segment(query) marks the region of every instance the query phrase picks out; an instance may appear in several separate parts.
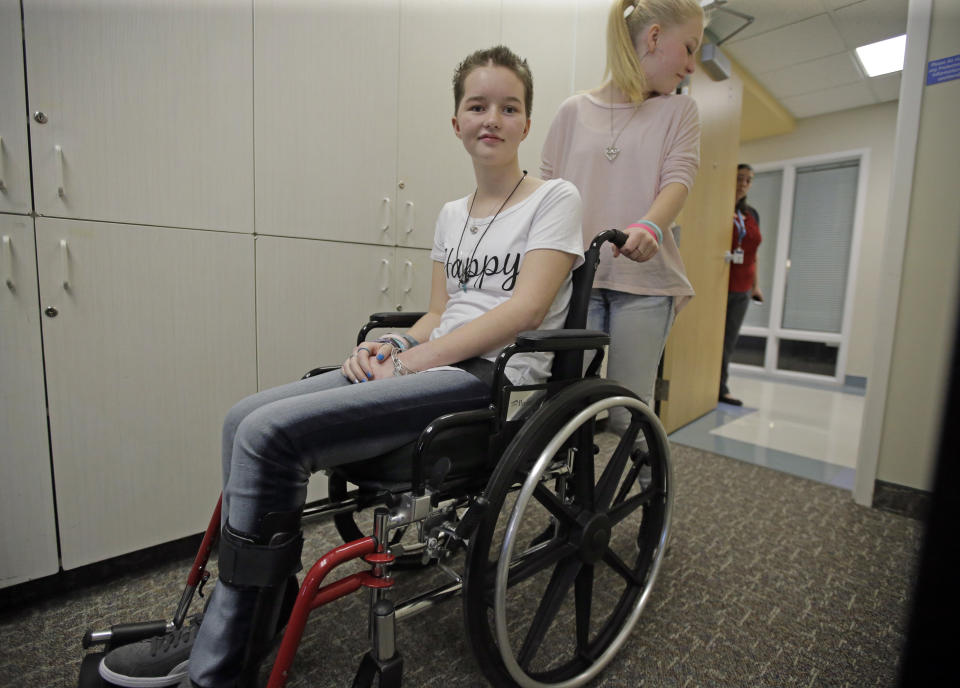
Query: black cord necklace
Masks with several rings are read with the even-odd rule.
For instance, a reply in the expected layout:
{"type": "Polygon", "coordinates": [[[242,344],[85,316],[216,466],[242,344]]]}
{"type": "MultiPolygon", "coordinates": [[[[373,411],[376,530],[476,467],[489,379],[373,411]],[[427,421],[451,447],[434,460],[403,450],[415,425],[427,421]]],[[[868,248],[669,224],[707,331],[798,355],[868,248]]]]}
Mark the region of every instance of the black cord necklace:
{"type": "MultiPolygon", "coordinates": [[[[479,239],[473,249],[468,260],[464,264],[459,282],[461,290],[466,291],[469,280],[480,275],[479,269],[476,273],[470,273],[470,265],[472,264],[476,251],[486,234],[488,230],[500,213],[522,183],[527,175],[527,171],[523,169],[521,178],[496,212],[493,217],[484,229],[479,239]]],[[[478,188],[475,192],[471,201],[456,251],[458,257],[463,238],[470,219],[470,214],[476,199],[478,188]]]]}

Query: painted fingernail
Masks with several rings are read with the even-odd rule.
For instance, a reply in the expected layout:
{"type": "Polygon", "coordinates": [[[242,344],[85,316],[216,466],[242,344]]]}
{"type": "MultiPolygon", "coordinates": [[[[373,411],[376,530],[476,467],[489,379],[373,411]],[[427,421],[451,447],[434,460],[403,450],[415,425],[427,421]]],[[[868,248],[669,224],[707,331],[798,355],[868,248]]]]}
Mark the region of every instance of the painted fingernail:
{"type": "Polygon", "coordinates": [[[377,360],[379,361],[383,361],[383,354],[379,354],[378,352],[377,356],[377,360]]]}
{"type": "Polygon", "coordinates": [[[372,379],[372,373],[366,373],[367,380],[372,379]]]}

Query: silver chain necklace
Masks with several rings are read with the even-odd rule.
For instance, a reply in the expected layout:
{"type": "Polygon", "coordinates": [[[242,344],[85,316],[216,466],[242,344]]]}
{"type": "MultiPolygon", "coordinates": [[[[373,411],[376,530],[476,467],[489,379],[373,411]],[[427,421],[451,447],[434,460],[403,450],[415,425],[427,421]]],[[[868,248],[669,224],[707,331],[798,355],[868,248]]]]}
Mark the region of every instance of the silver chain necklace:
{"type": "MultiPolygon", "coordinates": [[[[481,272],[472,273],[470,268],[478,247],[485,237],[487,231],[496,219],[522,183],[527,175],[527,171],[523,169],[521,178],[503,202],[483,231],[472,251],[469,258],[463,266],[459,282],[461,290],[467,292],[467,285],[470,279],[480,276],[481,272]]],[[[467,226],[471,218],[470,216],[477,194],[476,190],[471,201],[455,254],[460,258],[460,249],[467,226]]],[[[471,229],[471,233],[475,233],[478,228],[474,225],[471,229]]]]}
{"type": "Polygon", "coordinates": [[[639,105],[634,105],[633,111],[624,126],[614,136],[613,117],[613,113],[614,109],[612,100],[608,107],[610,114],[610,134],[612,138],[611,144],[604,149],[604,154],[610,163],[613,163],[621,151],[615,146],[620,136],[630,123],[638,111],[639,105]]]}

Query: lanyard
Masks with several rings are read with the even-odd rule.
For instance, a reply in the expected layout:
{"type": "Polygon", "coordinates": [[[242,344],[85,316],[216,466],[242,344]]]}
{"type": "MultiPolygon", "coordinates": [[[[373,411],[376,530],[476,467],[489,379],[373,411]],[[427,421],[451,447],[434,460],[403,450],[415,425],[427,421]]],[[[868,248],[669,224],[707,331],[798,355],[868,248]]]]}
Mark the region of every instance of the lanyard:
{"type": "Polygon", "coordinates": [[[737,238],[738,246],[742,245],[743,238],[745,237],[747,231],[745,225],[745,219],[742,213],[738,210],[735,215],[734,219],[734,223],[737,230],[737,238]]]}

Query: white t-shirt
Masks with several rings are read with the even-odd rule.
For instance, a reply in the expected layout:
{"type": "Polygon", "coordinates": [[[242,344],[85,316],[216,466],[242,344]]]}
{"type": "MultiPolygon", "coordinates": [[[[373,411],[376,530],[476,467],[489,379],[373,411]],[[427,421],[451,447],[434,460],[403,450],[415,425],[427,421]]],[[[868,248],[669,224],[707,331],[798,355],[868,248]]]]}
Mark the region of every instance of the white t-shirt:
{"type": "MultiPolygon", "coordinates": [[[[444,266],[448,301],[440,323],[429,336],[431,340],[443,336],[510,299],[526,252],[537,249],[552,249],[577,256],[574,269],[583,263],[580,196],[574,185],[562,179],[554,179],[543,184],[527,198],[497,215],[493,224],[486,228],[493,218],[468,218],[468,196],[445,204],[438,216],[431,258],[444,266]],[[469,279],[464,290],[460,281],[467,266],[469,279]]],[[[509,360],[506,371],[511,382],[518,385],[541,382],[549,376],[552,354],[517,354],[509,360]]],[[[571,294],[571,278],[568,274],[539,329],[563,328],[571,294]]],[[[501,350],[497,349],[482,355],[493,362],[501,350]]]]}

